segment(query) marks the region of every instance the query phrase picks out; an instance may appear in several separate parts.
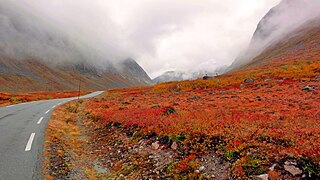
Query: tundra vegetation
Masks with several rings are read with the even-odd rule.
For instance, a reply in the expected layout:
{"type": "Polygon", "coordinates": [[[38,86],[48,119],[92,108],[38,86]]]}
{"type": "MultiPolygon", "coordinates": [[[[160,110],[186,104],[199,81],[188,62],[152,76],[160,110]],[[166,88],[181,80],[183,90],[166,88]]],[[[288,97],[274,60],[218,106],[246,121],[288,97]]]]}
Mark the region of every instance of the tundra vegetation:
{"type": "Polygon", "coordinates": [[[300,49],[288,51],[280,48],[276,56],[272,50],[268,61],[250,66],[207,80],[200,79],[192,81],[184,81],[163,83],[152,86],[109,90],[99,97],[78,102],[74,101],[58,108],[48,126],[44,166],[46,177],[52,179],[67,177],[77,178],[102,179],[120,178],[125,179],[146,179],[150,178],[161,179],[229,179],[249,179],[267,177],[271,179],[285,179],[320,178],[320,116],[319,112],[320,102],[319,90],[320,72],[320,61],[319,38],[310,37],[292,43],[297,43],[301,45],[300,49]]]}

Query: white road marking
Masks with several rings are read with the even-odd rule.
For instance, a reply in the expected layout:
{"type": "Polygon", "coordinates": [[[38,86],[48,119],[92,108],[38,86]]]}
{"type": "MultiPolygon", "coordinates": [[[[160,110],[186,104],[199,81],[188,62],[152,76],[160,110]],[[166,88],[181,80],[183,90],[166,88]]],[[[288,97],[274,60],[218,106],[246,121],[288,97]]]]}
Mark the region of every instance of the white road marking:
{"type": "Polygon", "coordinates": [[[14,107],[16,105],[8,105],[10,106],[6,106],[9,107],[14,107]]]}
{"type": "Polygon", "coordinates": [[[50,109],[46,111],[45,114],[48,114],[50,111],[50,109]]]}
{"type": "Polygon", "coordinates": [[[61,102],[57,105],[61,105],[62,103],[61,102]]]}
{"type": "Polygon", "coordinates": [[[35,133],[32,133],[30,136],[30,137],[26,146],[25,151],[30,151],[32,146],[33,141],[35,136],[35,133]]]}
{"type": "Polygon", "coordinates": [[[55,105],[51,108],[53,109],[57,106],[55,105]]]}
{"type": "Polygon", "coordinates": [[[40,124],[42,122],[43,118],[42,116],[38,121],[37,124],[40,124]]]}

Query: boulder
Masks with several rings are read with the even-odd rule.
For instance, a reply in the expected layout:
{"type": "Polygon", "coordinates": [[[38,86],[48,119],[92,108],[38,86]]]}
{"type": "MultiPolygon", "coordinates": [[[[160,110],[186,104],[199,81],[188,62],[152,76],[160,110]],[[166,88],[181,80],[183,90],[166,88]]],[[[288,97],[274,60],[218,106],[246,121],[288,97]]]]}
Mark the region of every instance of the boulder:
{"type": "Polygon", "coordinates": [[[248,78],[243,81],[246,83],[253,83],[255,80],[251,78],[248,78]]]}
{"type": "Polygon", "coordinates": [[[308,86],[305,86],[301,89],[304,91],[310,92],[314,92],[316,90],[312,87],[308,86]]]}
{"type": "Polygon", "coordinates": [[[158,141],[157,141],[153,143],[152,142],[152,146],[155,150],[159,149],[160,146],[158,141]]]}
{"type": "Polygon", "coordinates": [[[175,150],[178,148],[178,144],[175,142],[173,142],[171,146],[172,149],[175,150]]]}
{"type": "Polygon", "coordinates": [[[255,179],[258,180],[268,180],[269,176],[268,174],[263,174],[255,176],[255,179]]]}
{"type": "Polygon", "coordinates": [[[298,175],[303,173],[302,170],[301,170],[295,166],[291,165],[284,165],[284,169],[289,172],[294,176],[298,175]]]}

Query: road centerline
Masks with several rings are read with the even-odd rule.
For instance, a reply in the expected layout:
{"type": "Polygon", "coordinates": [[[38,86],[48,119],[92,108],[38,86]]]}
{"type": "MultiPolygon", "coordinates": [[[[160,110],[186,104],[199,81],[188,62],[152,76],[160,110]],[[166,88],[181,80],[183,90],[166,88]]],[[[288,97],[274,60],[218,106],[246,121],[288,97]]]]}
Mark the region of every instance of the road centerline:
{"type": "Polygon", "coordinates": [[[41,124],[42,121],[44,117],[42,117],[38,120],[37,124],[41,124]]]}
{"type": "Polygon", "coordinates": [[[50,109],[46,111],[45,114],[48,114],[50,111],[50,109]]]}
{"type": "Polygon", "coordinates": [[[32,145],[35,135],[35,133],[33,133],[31,134],[26,146],[25,150],[26,152],[31,150],[32,145]]]}

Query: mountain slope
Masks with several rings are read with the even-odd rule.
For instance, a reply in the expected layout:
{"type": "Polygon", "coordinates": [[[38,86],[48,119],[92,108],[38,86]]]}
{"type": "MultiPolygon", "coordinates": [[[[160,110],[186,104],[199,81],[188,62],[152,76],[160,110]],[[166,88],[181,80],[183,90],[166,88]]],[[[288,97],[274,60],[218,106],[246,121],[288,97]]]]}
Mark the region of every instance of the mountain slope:
{"type": "Polygon", "coordinates": [[[126,59],[122,62],[122,63],[118,65],[118,69],[121,74],[126,78],[137,82],[137,85],[142,84],[151,84],[151,80],[150,78],[144,70],[134,59],[130,58],[126,59]]]}
{"type": "Polygon", "coordinates": [[[13,1],[0,1],[0,91],[16,92],[39,91],[77,90],[81,79],[81,88],[88,90],[99,90],[108,88],[144,85],[151,83],[150,79],[143,69],[132,59],[129,61],[122,61],[123,57],[114,56],[103,51],[106,47],[102,44],[91,44],[84,40],[86,38],[75,33],[73,34],[67,33],[55,26],[56,22],[52,22],[36,14],[32,10],[25,7],[21,4],[13,1]]]}
{"type": "MultiPolygon", "coordinates": [[[[283,45],[289,42],[293,42],[293,39],[297,39],[302,36],[305,36],[312,28],[316,29],[319,24],[320,11],[316,10],[320,8],[320,2],[316,0],[282,0],[279,4],[271,9],[262,19],[258,24],[256,29],[254,33],[249,46],[245,53],[240,55],[233,63],[229,69],[236,69],[251,62],[253,59],[262,54],[266,54],[266,51],[269,51],[273,49],[279,49],[283,45]]],[[[259,61],[263,61],[261,57],[259,61]]]]}
{"type": "MultiPolygon", "coordinates": [[[[147,85],[149,82],[145,73],[144,77],[134,73],[126,74],[126,72],[119,72],[115,69],[111,71],[109,70],[98,68],[86,63],[67,63],[60,65],[51,65],[40,60],[31,59],[25,60],[16,60],[8,58],[0,57],[0,91],[13,92],[44,91],[74,90],[77,90],[81,79],[81,88],[87,90],[100,90],[108,88],[123,87],[142,85],[147,85]]],[[[141,66],[127,67],[124,63],[124,67],[142,70],[141,66]]],[[[110,69],[110,65],[106,68],[110,69]]]]}

